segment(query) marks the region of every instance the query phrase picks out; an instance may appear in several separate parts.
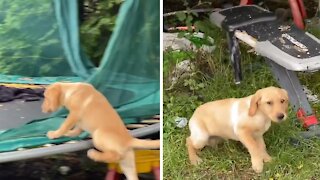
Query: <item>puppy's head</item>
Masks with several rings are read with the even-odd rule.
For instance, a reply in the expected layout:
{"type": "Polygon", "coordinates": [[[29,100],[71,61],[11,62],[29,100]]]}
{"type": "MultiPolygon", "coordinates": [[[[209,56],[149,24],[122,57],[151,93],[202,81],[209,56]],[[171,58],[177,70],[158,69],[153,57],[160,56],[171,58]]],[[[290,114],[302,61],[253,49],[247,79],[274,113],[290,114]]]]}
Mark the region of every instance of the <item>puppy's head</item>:
{"type": "Polygon", "coordinates": [[[286,119],[287,117],[287,112],[289,100],[288,94],[286,90],[274,87],[266,87],[268,88],[261,89],[256,92],[251,99],[249,111],[249,116],[253,116],[258,112],[256,111],[260,111],[266,116],[270,119],[275,122],[280,122],[286,119]]]}
{"type": "Polygon", "coordinates": [[[44,93],[44,100],[42,106],[42,112],[47,113],[53,112],[57,110],[61,105],[60,100],[61,90],[61,86],[59,83],[55,83],[50,85],[46,88],[46,89],[44,93]]]}

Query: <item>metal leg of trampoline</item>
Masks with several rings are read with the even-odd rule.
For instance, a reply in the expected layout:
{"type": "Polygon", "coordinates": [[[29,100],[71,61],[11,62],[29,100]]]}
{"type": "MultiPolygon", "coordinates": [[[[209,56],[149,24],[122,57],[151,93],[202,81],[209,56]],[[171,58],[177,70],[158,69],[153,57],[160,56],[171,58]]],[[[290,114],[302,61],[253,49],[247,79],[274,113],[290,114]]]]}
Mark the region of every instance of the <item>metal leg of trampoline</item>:
{"type": "Polygon", "coordinates": [[[234,31],[230,31],[232,32],[227,32],[227,37],[230,54],[231,63],[232,63],[234,71],[235,81],[236,84],[240,84],[240,83],[242,79],[241,62],[241,55],[239,47],[239,44],[237,39],[235,35],[234,36],[234,31]]]}

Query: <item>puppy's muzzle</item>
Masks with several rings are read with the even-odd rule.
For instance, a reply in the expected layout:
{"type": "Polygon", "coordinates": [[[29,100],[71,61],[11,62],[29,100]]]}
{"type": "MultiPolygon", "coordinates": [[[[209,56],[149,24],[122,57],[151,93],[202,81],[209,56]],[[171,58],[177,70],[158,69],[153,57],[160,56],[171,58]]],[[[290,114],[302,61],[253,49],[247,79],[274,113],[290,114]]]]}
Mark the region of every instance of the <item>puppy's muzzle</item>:
{"type": "Polygon", "coordinates": [[[285,119],[285,115],[283,113],[279,113],[277,116],[278,121],[281,121],[285,119]]]}

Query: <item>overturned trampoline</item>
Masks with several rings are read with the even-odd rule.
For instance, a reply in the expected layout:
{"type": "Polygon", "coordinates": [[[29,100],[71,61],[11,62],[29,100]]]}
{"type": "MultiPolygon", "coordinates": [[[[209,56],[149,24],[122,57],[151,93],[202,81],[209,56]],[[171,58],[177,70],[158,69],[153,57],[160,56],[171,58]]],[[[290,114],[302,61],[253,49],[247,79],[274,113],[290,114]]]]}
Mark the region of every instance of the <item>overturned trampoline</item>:
{"type": "MultiPolygon", "coordinates": [[[[309,102],[298,77],[296,72],[314,72],[319,71],[320,67],[319,58],[320,60],[320,52],[319,39],[309,33],[302,30],[291,24],[280,22],[272,12],[255,5],[248,5],[244,6],[238,6],[229,8],[214,12],[210,16],[211,22],[226,31],[227,35],[231,61],[234,71],[235,84],[239,84],[242,79],[240,50],[239,45],[240,40],[254,49],[260,56],[264,57],[266,61],[269,65],[275,78],[280,86],[288,91],[290,102],[297,117],[303,125],[306,130],[300,133],[301,137],[306,138],[320,137],[320,132],[318,119],[309,102]]],[[[293,144],[299,144],[298,140],[293,140],[293,144]]]]}
{"type": "MultiPolygon", "coordinates": [[[[81,48],[79,34],[78,1],[74,0],[67,1],[59,0],[39,0],[24,2],[18,1],[3,1],[0,7],[0,83],[5,83],[6,86],[25,86],[22,88],[45,88],[45,86],[54,82],[89,82],[105,95],[131,130],[134,137],[142,137],[160,132],[160,121],[158,116],[160,108],[160,54],[159,2],[134,0],[126,0],[121,6],[117,19],[115,28],[105,51],[99,67],[94,66],[81,48]],[[32,84],[33,87],[24,87],[32,84]]],[[[86,149],[92,146],[91,141],[87,133],[82,133],[78,138],[62,138],[50,140],[46,137],[46,131],[57,128],[68,114],[65,108],[54,114],[48,115],[40,113],[41,98],[31,98],[27,99],[16,99],[10,102],[0,103],[0,162],[6,162],[86,149]]]]}

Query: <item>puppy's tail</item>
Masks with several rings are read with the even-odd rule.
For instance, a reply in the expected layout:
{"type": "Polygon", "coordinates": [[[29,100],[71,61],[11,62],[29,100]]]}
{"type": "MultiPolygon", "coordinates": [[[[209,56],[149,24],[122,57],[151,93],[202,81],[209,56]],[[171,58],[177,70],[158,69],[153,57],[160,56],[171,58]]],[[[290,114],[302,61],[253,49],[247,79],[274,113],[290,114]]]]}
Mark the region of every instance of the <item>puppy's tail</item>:
{"type": "Polygon", "coordinates": [[[160,140],[148,140],[133,138],[131,142],[131,147],[133,148],[150,149],[159,149],[160,147],[160,140]]]}

